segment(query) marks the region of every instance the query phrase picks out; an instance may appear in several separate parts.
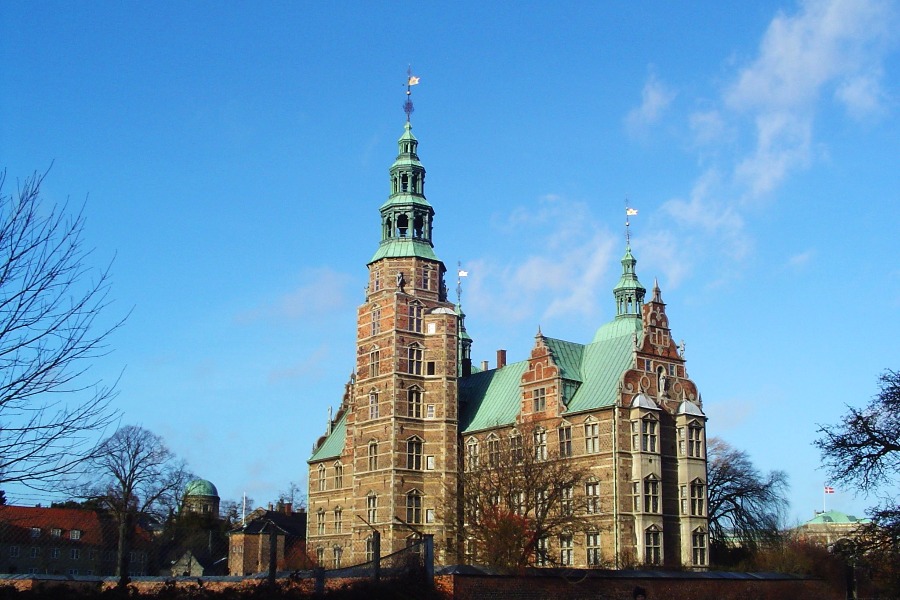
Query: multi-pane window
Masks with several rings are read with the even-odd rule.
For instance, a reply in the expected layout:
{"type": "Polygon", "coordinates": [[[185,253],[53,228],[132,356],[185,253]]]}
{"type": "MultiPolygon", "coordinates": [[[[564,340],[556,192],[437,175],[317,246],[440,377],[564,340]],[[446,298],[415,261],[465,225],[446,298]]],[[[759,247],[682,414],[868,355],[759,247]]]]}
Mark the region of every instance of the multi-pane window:
{"type": "Polygon", "coordinates": [[[316,549],[317,562],[318,565],[324,565],[324,561],[325,549],[322,547],[320,547],[316,549]]]}
{"type": "Polygon", "coordinates": [[[334,529],[335,533],[342,533],[342,509],[337,507],[334,511],[334,529]]]}
{"type": "Polygon", "coordinates": [[[476,439],[473,438],[468,441],[466,447],[466,465],[469,470],[473,470],[477,468],[479,464],[479,459],[478,455],[479,451],[478,447],[478,443],[476,439]]]}
{"type": "Polygon", "coordinates": [[[74,548],[70,549],[70,557],[72,560],[76,560],[80,558],[80,549],[78,548],[74,548]]]}
{"type": "Polygon", "coordinates": [[[372,309],[371,314],[371,335],[377,335],[380,331],[381,311],[380,307],[377,306],[372,309]]]}
{"type": "Polygon", "coordinates": [[[51,528],[50,532],[51,536],[52,537],[56,538],[60,538],[62,534],[62,529],[58,528],[51,528]]]}
{"type": "Polygon", "coordinates": [[[533,406],[532,408],[533,412],[538,412],[546,410],[546,391],[544,387],[532,390],[532,402],[533,406]]]}
{"type": "Polygon", "coordinates": [[[422,468],[423,442],[419,437],[412,437],[407,442],[407,469],[421,470],[422,468]]]}
{"type": "Polygon", "coordinates": [[[681,514],[686,515],[688,514],[688,501],[687,497],[686,486],[682,485],[679,488],[679,494],[681,510],[681,514]]]}
{"type": "Polygon", "coordinates": [[[565,566],[571,566],[573,563],[573,550],[574,542],[572,534],[564,534],[559,536],[560,560],[560,565],[565,566]]]}
{"type": "Polygon", "coordinates": [[[546,431],[542,429],[537,429],[534,433],[534,444],[535,460],[542,461],[547,459],[547,438],[546,431]]]}
{"type": "Polygon", "coordinates": [[[574,511],[574,486],[566,486],[561,489],[561,513],[564,515],[572,515],[574,511]]]}
{"type": "Polygon", "coordinates": [[[705,485],[698,479],[691,483],[690,488],[691,516],[701,516],[704,514],[705,498],[705,485]]]}
{"type": "Polygon", "coordinates": [[[79,540],[81,536],[81,531],[76,529],[69,531],[69,536],[71,540],[79,540]]]}
{"type": "Polygon", "coordinates": [[[590,454],[599,452],[599,424],[595,421],[589,421],[584,424],[585,438],[585,452],[590,454]]]}
{"type": "Polygon", "coordinates": [[[707,538],[706,534],[701,528],[692,532],[692,556],[693,564],[699,566],[704,566],[707,562],[707,538]]]}
{"type": "Polygon", "coordinates": [[[406,505],[406,519],[407,523],[421,523],[422,513],[422,496],[418,491],[414,490],[407,494],[406,505]]]}
{"type": "Polygon", "coordinates": [[[317,513],[317,535],[325,535],[325,511],[321,508],[317,513]]]}
{"type": "Polygon", "coordinates": [[[342,548],[339,546],[333,546],[333,566],[335,569],[340,568],[341,564],[342,552],[342,548]]]}
{"type": "Polygon", "coordinates": [[[521,434],[514,432],[510,437],[510,447],[512,459],[516,463],[521,463],[524,458],[524,449],[521,434]]]}
{"type": "Polygon", "coordinates": [[[368,467],[370,471],[376,470],[378,467],[378,445],[376,441],[371,441],[368,446],[368,467]]]}
{"type": "Polygon", "coordinates": [[[645,419],[641,421],[641,449],[645,452],[657,452],[657,421],[650,419],[645,419]]]}
{"type": "Polygon", "coordinates": [[[600,533],[596,531],[588,531],[586,535],[585,543],[587,555],[587,561],[588,566],[596,567],[601,565],[600,542],[600,533]]]}
{"type": "Polygon", "coordinates": [[[422,375],[423,350],[418,344],[414,344],[408,347],[407,357],[408,359],[408,373],[415,375],[422,375]]]}
{"type": "Polygon", "coordinates": [[[548,562],[548,538],[542,537],[537,540],[535,548],[535,564],[538,566],[546,566],[548,562]]]}
{"type": "Polygon", "coordinates": [[[423,307],[419,304],[410,304],[408,307],[409,329],[414,332],[422,332],[423,311],[423,307]]]}
{"type": "Polygon", "coordinates": [[[17,558],[19,557],[19,553],[20,551],[19,546],[15,545],[11,545],[9,548],[9,557],[12,558],[17,558]]]}
{"type": "Polygon", "coordinates": [[[325,491],[327,486],[326,485],[326,473],[324,465],[319,465],[318,470],[318,491],[325,491]]]}
{"type": "Polygon", "coordinates": [[[369,368],[371,377],[377,377],[380,373],[380,354],[377,347],[371,350],[369,356],[369,368]]]}
{"type": "Polygon", "coordinates": [[[379,416],[379,396],[378,391],[374,390],[369,393],[368,399],[369,401],[369,419],[377,419],[379,416]]]}
{"type": "Polygon", "coordinates": [[[558,428],[559,446],[559,453],[560,457],[568,457],[572,456],[572,430],[570,426],[566,425],[558,428]]]}
{"type": "Polygon", "coordinates": [[[633,482],[632,485],[633,510],[636,512],[640,511],[641,496],[640,493],[640,482],[633,482]]]}
{"type": "Polygon", "coordinates": [[[644,512],[657,513],[659,512],[659,480],[652,476],[648,476],[644,481],[644,512]]]}
{"type": "Polygon", "coordinates": [[[591,480],[591,481],[586,482],[585,486],[586,502],[586,512],[591,513],[599,513],[600,509],[600,485],[598,481],[591,480]]]}
{"type": "Polygon", "coordinates": [[[428,267],[424,267],[421,271],[421,288],[428,290],[431,288],[431,271],[428,267]]]}
{"type": "Polygon", "coordinates": [[[498,437],[492,434],[487,440],[488,460],[489,467],[497,467],[500,463],[500,441],[498,437]]]}
{"type": "Polygon", "coordinates": [[[343,487],[343,466],[339,463],[335,463],[334,468],[334,485],[335,489],[339,489],[343,487]]]}
{"type": "Polygon", "coordinates": [[[525,513],[525,491],[519,491],[512,494],[510,500],[510,508],[515,514],[522,515],[525,513]]]}
{"type": "Polygon", "coordinates": [[[56,547],[52,548],[51,549],[51,558],[54,559],[58,559],[60,556],[60,548],[56,547]]]}
{"type": "Polygon", "coordinates": [[[30,552],[30,558],[38,558],[40,555],[40,548],[38,547],[31,547],[30,552]]]}
{"type": "Polygon", "coordinates": [[[41,530],[39,527],[31,527],[30,530],[30,534],[31,538],[37,538],[40,536],[41,530]]]}
{"type": "Polygon", "coordinates": [[[694,424],[688,427],[688,456],[698,458],[702,458],[703,454],[703,445],[702,440],[703,436],[703,432],[702,428],[694,424]]]}
{"type": "Polygon", "coordinates": [[[645,531],[645,563],[653,565],[659,565],[661,562],[661,531],[656,526],[652,526],[645,531]]]}
{"type": "Polygon", "coordinates": [[[371,535],[366,538],[366,545],[365,549],[366,555],[366,562],[373,562],[375,558],[375,543],[374,536],[371,535]]]}
{"type": "Polygon", "coordinates": [[[542,518],[546,513],[548,507],[547,500],[547,490],[537,490],[534,495],[535,499],[534,511],[537,518],[542,518]]]}
{"type": "Polygon", "coordinates": [[[407,392],[407,398],[408,402],[407,411],[407,415],[412,418],[422,418],[422,391],[417,388],[410,388],[407,392]]]}
{"type": "MultiPolygon", "coordinates": [[[[378,292],[381,288],[381,275],[380,271],[376,270],[373,277],[373,290],[378,292]]],[[[318,562],[321,564],[321,561],[318,562]]]]}
{"type": "Polygon", "coordinates": [[[367,519],[369,524],[373,524],[377,522],[377,495],[369,495],[366,500],[367,502],[367,519]]]}

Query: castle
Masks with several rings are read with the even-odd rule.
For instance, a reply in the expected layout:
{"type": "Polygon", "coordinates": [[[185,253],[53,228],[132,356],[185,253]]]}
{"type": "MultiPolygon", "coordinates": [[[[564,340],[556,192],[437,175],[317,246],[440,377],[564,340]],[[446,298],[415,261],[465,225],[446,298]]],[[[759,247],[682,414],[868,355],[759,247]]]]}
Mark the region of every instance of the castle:
{"type": "Polygon", "coordinates": [[[530,453],[547,465],[569,465],[586,475],[561,493],[561,502],[579,510],[579,528],[538,540],[529,564],[619,568],[640,564],[705,568],[707,564],[706,423],[699,392],[686,373],[683,351],[673,341],[659,287],[655,285],[648,300],[635,271],[636,261],[626,243],[621,277],[614,290],[616,317],[599,329],[587,345],[537,335],[528,359],[506,365],[505,351],[500,351],[495,369],[472,367],[472,338],[466,333],[463,309],[448,299],[445,265],[436,257],[432,236],[435,213],[424,194],[425,170],[417,155],[418,142],[407,117],[397,157],[390,169],[390,195],[380,208],[381,241],[368,263],[368,283],[364,300],[357,312],[356,366],[339,408],[309,460],[307,548],[323,567],[347,566],[373,559],[373,529],[380,531],[382,555],[401,549],[422,535],[433,535],[436,558],[441,565],[480,561],[466,532],[474,530],[462,505],[467,473],[496,463],[502,446],[515,448],[526,434],[530,453]]]}

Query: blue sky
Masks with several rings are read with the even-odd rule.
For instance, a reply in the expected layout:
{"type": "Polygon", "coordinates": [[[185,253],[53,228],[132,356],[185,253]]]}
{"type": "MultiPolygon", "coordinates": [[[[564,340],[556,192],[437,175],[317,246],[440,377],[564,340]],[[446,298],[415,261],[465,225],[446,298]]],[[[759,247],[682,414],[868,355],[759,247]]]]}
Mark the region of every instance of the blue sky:
{"type": "MultiPolygon", "coordinates": [[[[822,506],[823,473],[813,446],[818,423],[835,423],[848,404],[862,405],[875,393],[877,374],[897,365],[900,318],[900,267],[897,263],[900,177],[900,6],[875,0],[729,3],[414,3],[5,2],[0,5],[0,161],[12,182],[53,165],[43,188],[48,201],[87,201],[87,238],[98,268],[114,258],[114,313],[134,312],[112,341],[116,351],[95,365],[96,375],[119,381],[122,420],[154,430],[225,498],[270,501],[291,481],[306,482],[306,460],[354,365],[355,308],[363,299],[367,262],[379,242],[378,207],[388,196],[388,172],[402,128],[406,65],[422,78],[414,93],[413,126],[428,175],[426,193],[436,211],[435,250],[451,271],[459,260],[469,272],[462,298],[478,363],[504,347],[513,361],[526,357],[539,325],[546,335],[585,343],[613,314],[612,290],[621,268],[624,198],[641,212],[632,219],[632,244],[644,286],[659,280],[675,339],[686,343],[689,374],[700,387],[712,434],[748,451],[761,470],[784,469],[790,474],[793,520],[805,519],[822,506]]],[[[839,488],[828,507],[858,513],[873,502],[839,488]]],[[[32,492],[8,492],[13,502],[47,500],[32,492]]]]}

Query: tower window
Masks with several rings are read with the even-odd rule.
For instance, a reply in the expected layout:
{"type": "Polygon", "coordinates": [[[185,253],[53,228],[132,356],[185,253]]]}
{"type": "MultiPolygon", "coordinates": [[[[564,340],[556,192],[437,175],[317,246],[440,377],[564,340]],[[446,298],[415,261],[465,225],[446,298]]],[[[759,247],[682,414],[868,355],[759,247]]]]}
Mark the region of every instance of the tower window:
{"type": "Polygon", "coordinates": [[[407,393],[408,407],[407,415],[412,418],[422,418],[422,392],[417,388],[410,388],[407,393]]]}
{"type": "Polygon", "coordinates": [[[414,490],[407,494],[407,523],[421,523],[422,513],[422,499],[421,495],[418,491],[414,490]]]}
{"type": "Polygon", "coordinates": [[[409,330],[419,333],[422,333],[423,312],[423,308],[420,304],[412,303],[408,306],[409,330]]]}
{"type": "Polygon", "coordinates": [[[373,494],[368,496],[367,497],[367,519],[369,524],[373,524],[377,522],[377,496],[373,494]]]}
{"type": "Polygon", "coordinates": [[[378,445],[376,441],[371,441],[368,446],[368,467],[370,471],[375,471],[378,467],[378,445]]]}
{"type": "Polygon", "coordinates": [[[422,375],[423,352],[422,348],[417,344],[413,344],[408,349],[408,373],[415,375],[422,375]]]}
{"type": "Polygon", "coordinates": [[[404,173],[404,174],[401,175],[401,191],[404,192],[408,191],[409,184],[408,183],[408,175],[404,173]]]}
{"type": "Polygon", "coordinates": [[[547,438],[546,431],[542,429],[537,429],[534,433],[534,444],[535,460],[542,461],[547,459],[547,438]]]}
{"type": "Polygon", "coordinates": [[[377,335],[380,331],[381,309],[377,306],[372,309],[371,314],[371,335],[377,335]]]}
{"type": "Polygon", "coordinates": [[[701,529],[697,529],[692,534],[692,552],[693,564],[699,566],[706,565],[706,533],[701,529]]]}
{"type": "Polygon", "coordinates": [[[572,455],[572,430],[570,426],[563,426],[558,429],[559,443],[559,453],[560,457],[568,457],[572,455]]]}
{"type": "Polygon", "coordinates": [[[703,431],[701,427],[695,423],[692,423],[688,428],[688,456],[696,458],[702,458],[703,454],[703,445],[702,443],[703,431]]]}
{"type": "Polygon", "coordinates": [[[585,543],[587,552],[587,562],[588,566],[595,567],[601,565],[600,542],[600,534],[596,531],[591,531],[586,534],[586,539],[585,543]]]}
{"type": "Polygon", "coordinates": [[[400,215],[397,219],[398,237],[407,237],[407,232],[409,227],[408,218],[406,215],[400,215]]]}
{"type": "Polygon", "coordinates": [[[657,565],[661,563],[661,540],[660,531],[656,526],[652,526],[645,531],[645,563],[653,565],[657,565]]]}
{"type": "Polygon", "coordinates": [[[544,387],[538,388],[532,391],[533,408],[533,412],[540,412],[546,410],[546,391],[544,387]]]}
{"type": "Polygon", "coordinates": [[[377,391],[374,390],[369,393],[369,419],[377,419],[379,416],[379,395],[377,391]]]}
{"type": "Polygon", "coordinates": [[[600,486],[599,482],[595,480],[591,480],[585,484],[586,504],[586,512],[592,514],[600,513],[600,486]]]}
{"type": "Polygon", "coordinates": [[[413,470],[422,470],[423,441],[419,438],[415,437],[409,439],[407,442],[407,468],[413,470]]]}
{"type": "Polygon", "coordinates": [[[496,435],[492,434],[487,440],[488,460],[489,467],[498,467],[500,464],[500,440],[496,435]]]}
{"type": "Polygon", "coordinates": [[[599,452],[599,424],[595,421],[589,421],[584,424],[585,438],[585,452],[590,454],[599,452]]]}
{"type": "Polygon", "coordinates": [[[649,476],[644,481],[644,512],[653,513],[659,513],[659,482],[654,476],[649,476]]]}
{"type": "Polygon", "coordinates": [[[691,499],[691,516],[703,516],[705,503],[705,487],[702,481],[698,479],[691,483],[690,489],[691,499]]]}

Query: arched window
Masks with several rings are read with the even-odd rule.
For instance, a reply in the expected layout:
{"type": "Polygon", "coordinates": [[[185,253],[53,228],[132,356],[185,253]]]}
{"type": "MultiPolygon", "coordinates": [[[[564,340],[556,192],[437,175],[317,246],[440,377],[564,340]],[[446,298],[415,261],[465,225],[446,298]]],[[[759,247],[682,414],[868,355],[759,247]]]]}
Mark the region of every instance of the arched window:
{"type": "Polygon", "coordinates": [[[408,373],[415,375],[422,375],[423,349],[418,343],[413,343],[408,348],[407,356],[408,360],[407,363],[408,373]]]}
{"type": "Polygon", "coordinates": [[[703,427],[696,421],[692,421],[688,426],[688,457],[703,458],[703,427]]]}
{"type": "Polygon", "coordinates": [[[367,513],[367,520],[370,525],[374,525],[377,521],[377,497],[374,493],[370,493],[366,498],[367,513]]]}
{"type": "Polygon", "coordinates": [[[659,493],[660,484],[659,480],[656,476],[651,474],[644,479],[644,512],[653,513],[660,513],[660,491],[659,493]]]}
{"type": "Polygon", "coordinates": [[[407,440],[407,469],[422,470],[423,442],[421,438],[415,436],[407,440]]]}
{"type": "Polygon", "coordinates": [[[588,454],[599,453],[599,424],[597,420],[591,417],[584,422],[585,444],[585,452],[588,454]]]}
{"type": "Polygon", "coordinates": [[[324,509],[319,509],[317,512],[317,535],[325,535],[325,513],[324,509]]]}
{"type": "Polygon", "coordinates": [[[658,565],[661,563],[662,550],[661,545],[661,530],[657,525],[652,525],[645,530],[645,564],[658,565]]]}
{"type": "Polygon", "coordinates": [[[690,514],[693,516],[704,516],[706,497],[706,492],[704,482],[698,478],[690,483],[690,501],[691,510],[690,514]]]}
{"type": "Polygon", "coordinates": [[[705,530],[701,527],[692,532],[692,561],[695,566],[705,566],[707,563],[707,535],[705,530]]]}
{"type": "Polygon", "coordinates": [[[343,487],[343,466],[339,461],[334,464],[334,485],[335,489],[339,489],[343,487]]]}
{"type": "Polygon", "coordinates": [[[370,471],[375,471],[378,467],[378,442],[374,440],[369,442],[368,447],[368,467],[370,471]]]}
{"type": "Polygon", "coordinates": [[[377,390],[373,388],[369,393],[368,397],[369,405],[369,419],[377,419],[379,416],[379,394],[377,390]]]}
{"type": "Polygon", "coordinates": [[[318,468],[318,491],[326,491],[327,488],[325,466],[320,464],[318,468]]]}
{"type": "Polygon", "coordinates": [[[341,507],[336,507],[334,510],[334,533],[342,533],[342,512],[343,512],[341,507]]]}
{"type": "Polygon", "coordinates": [[[585,509],[588,514],[596,514],[600,512],[600,483],[596,479],[592,478],[585,483],[585,509]]]}
{"type": "Polygon", "coordinates": [[[412,490],[407,494],[406,505],[407,513],[406,518],[407,523],[417,524],[422,522],[422,498],[421,493],[417,490],[412,490]]]}
{"type": "Polygon", "coordinates": [[[373,562],[375,559],[375,552],[376,552],[374,535],[369,535],[366,539],[366,562],[373,562]]]}
{"type": "Polygon", "coordinates": [[[377,345],[374,345],[370,351],[369,356],[369,363],[370,377],[377,377],[380,373],[380,353],[379,349],[377,345]]]}
{"type": "Polygon", "coordinates": [[[568,423],[562,422],[558,428],[559,450],[559,456],[563,458],[572,456],[572,428],[568,423]]]}
{"type": "Polygon", "coordinates": [[[539,428],[534,431],[534,457],[536,461],[542,461],[547,459],[547,439],[546,430],[539,428]]]}
{"type": "Polygon", "coordinates": [[[652,415],[647,415],[639,421],[632,421],[632,443],[634,451],[650,452],[654,453],[658,451],[658,423],[652,415]]]}
{"type": "Polygon", "coordinates": [[[478,468],[479,462],[479,451],[477,439],[473,437],[468,440],[466,444],[466,466],[468,470],[473,470],[478,468]]]}
{"type": "Polygon", "coordinates": [[[488,436],[487,441],[488,465],[493,468],[500,466],[500,440],[496,434],[493,433],[488,436]]]}
{"type": "Polygon", "coordinates": [[[407,415],[412,418],[422,418],[422,392],[420,388],[413,386],[407,392],[407,415]]]}
{"type": "Polygon", "coordinates": [[[378,306],[374,306],[371,311],[371,335],[376,335],[380,332],[381,328],[380,324],[381,318],[381,308],[378,306]]]}
{"type": "Polygon", "coordinates": [[[408,306],[408,329],[413,332],[422,333],[423,313],[423,307],[418,301],[413,301],[408,306]]]}
{"type": "Polygon", "coordinates": [[[510,447],[511,457],[514,463],[521,463],[524,459],[524,448],[521,434],[517,431],[513,430],[510,434],[510,447]]]}

